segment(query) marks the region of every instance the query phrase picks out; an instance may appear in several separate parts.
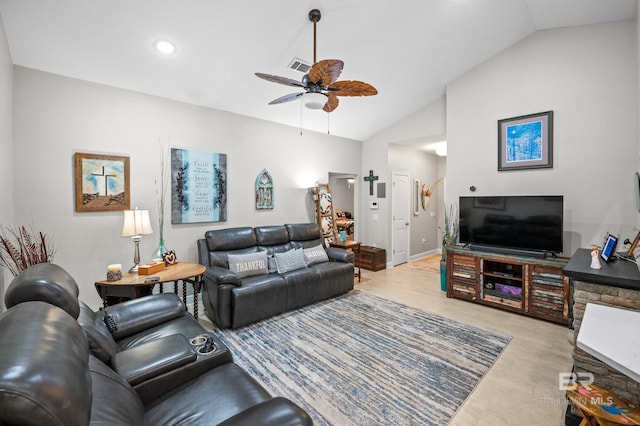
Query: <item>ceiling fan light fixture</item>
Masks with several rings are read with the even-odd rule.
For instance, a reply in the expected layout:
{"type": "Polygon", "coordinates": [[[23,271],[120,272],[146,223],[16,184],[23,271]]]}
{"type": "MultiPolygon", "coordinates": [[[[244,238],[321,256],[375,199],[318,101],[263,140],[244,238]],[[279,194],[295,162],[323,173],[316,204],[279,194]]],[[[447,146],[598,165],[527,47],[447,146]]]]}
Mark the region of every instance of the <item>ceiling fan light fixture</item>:
{"type": "Polygon", "coordinates": [[[306,108],[314,110],[322,109],[327,102],[328,99],[327,96],[321,93],[313,92],[307,92],[302,97],[302,101],[306,108]]]}

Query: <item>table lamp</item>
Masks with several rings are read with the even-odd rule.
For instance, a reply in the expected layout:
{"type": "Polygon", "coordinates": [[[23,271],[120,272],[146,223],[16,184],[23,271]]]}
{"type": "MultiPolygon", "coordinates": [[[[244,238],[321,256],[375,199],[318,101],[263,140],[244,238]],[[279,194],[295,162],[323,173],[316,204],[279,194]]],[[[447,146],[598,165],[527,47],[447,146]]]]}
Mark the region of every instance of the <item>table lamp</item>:
{"type": "Polygon", "coordinates": [[[140,261],[139,245],[142,235],[150,234],[153,232],[150,222],[149,215],[149,211],[145,209],[141,210],[137,208],[134,210],[124,210],[124,221],[121,236],[124,237],[131,237],[133,240],[135,245],[134,258],[134,265],[129,269],[129,273],[135,273],[137,274],[140,261]]]}

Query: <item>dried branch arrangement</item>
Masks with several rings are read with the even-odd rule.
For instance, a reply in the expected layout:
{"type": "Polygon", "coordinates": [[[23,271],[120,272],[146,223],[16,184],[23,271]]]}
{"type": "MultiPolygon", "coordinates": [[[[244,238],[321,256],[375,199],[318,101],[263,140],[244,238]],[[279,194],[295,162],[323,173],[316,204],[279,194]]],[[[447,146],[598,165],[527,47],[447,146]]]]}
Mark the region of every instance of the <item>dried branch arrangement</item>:
{"type": "Polygon", "coordinates": [[[0,265],[5,267],[15,276],[28,267],[40,263],[51,262],[55,253],[54,247],[50,237],[40,231],[36,232],[33,228],[29,229],[23,225],[16,227],[4,227],[0,228],[0,265]]]}

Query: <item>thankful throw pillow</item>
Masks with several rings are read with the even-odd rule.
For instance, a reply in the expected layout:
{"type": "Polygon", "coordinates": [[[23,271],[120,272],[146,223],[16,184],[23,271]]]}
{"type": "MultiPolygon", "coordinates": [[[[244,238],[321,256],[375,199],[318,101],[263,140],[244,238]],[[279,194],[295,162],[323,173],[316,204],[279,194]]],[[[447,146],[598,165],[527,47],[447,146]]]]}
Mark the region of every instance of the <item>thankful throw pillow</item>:
{"type": "Polygon", "coordinates": [[[305,260],[307,265],[310,265],[318,263],[328,262],[329,260],[325,250],[322,245],[318,245],[313,247],[304,249],[304,254],[305,260]]]}
{"type": "Polygon", "coordinates": [[[229,254],[228,259],[229,269],[241,277],[245,277],[257,275],[268,274],[267,252],[258,252],[247,254],[237,255],[229,254]]]}

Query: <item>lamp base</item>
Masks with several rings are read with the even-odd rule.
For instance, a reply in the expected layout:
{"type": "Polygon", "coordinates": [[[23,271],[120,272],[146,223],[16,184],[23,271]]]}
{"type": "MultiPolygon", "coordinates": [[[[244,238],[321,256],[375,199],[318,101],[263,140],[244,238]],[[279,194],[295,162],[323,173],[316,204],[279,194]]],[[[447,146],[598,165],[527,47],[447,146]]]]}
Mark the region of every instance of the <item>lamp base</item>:
{"type": "Polygon", "coordinates": [[[139,266],[140,260],[139,244],[141,237],[140,235],[136,235],[132,237],[135,246],[134,255],[134,265],[130,268],[128,272],[132,274],[137,274],[139,266]]]}

